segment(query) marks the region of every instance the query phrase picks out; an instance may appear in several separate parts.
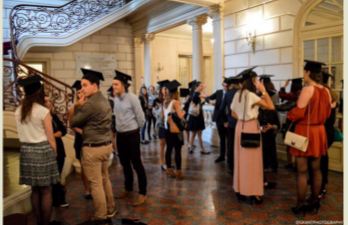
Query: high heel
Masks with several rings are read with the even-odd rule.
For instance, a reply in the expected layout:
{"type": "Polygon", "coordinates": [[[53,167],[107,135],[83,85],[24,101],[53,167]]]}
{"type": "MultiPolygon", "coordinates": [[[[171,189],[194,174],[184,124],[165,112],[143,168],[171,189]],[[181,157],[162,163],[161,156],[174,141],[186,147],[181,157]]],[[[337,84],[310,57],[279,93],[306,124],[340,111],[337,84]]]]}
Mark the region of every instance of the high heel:
{"type": "Polygon", "coordinates": [[[295,207],[293,207],[291,208],[293,213],[296,214],[300,214],[302,211],[304,217],[306,213],[307,210],[308,212],[308,205],[304,204],[303,205],[295,207]]]}
{"type": "Polygon", "coordinates": [[[250,204],[252,205],[254,202],[257,206],[258,205],[262,204],[263,200],[263,199],[259,197],[259,198],[260,199],[256,198],[256,196],[251,196],[250,199],[250,204]]]}
{"type": "Polygon", "coordinates": [[[308,205],[308,211],[312,211],[311,212],[314,210],[315,210],[315,214],[318,214],[318,212],[320,208],[320,202],[318,201],[316,202],[315,202],[311,204],[308,205]]]}
{"type": "Polygon", "coordinates": [[[235,193],[236,196],[238,200],[238,202],[246,200],[246,196],[242,195],[239,193],[235,193]]]}

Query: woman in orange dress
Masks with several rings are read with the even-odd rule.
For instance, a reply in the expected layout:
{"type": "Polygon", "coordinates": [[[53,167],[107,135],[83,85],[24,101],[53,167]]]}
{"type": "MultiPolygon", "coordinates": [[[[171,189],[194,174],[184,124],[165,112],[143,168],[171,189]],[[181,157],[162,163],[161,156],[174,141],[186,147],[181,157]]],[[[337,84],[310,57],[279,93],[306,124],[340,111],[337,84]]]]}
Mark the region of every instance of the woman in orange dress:
{"type": "Polygon", "coordinates": [[[297,122],[294,133],[295,133],[308,138],[308,147],[306,153],[290,147],[290,153],[295,156],[297,164],[297,206],[292,208],[293,213],[297,214],[302,212],[311,211],[315,208],[317,212],[320,207],[319,198],[322,182],[322,177],[320,169],[320,157],[326,154],[327,148],[327,141],[325,127],[325,121],[329,118],[331,111],[331,99],[329,91],[325,87],[320,84],[322,79],[321,69],[322,63],[305,60],[307,62],[304,68],[304,81],[309,85],[302,89],[300,96],[297,102],[297,106],[288,113],[287,118],[293,122],[297,122]],[[307,182],[308,160],[313,178],[313,183],[312,192],[308,204],[305,204],[307,182]]]}

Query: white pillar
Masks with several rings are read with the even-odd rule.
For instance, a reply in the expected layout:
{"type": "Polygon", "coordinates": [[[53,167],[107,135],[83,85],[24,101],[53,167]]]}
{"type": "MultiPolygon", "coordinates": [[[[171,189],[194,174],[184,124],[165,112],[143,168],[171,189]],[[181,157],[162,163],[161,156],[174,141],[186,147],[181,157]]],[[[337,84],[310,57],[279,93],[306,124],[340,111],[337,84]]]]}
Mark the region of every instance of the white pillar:
{"type": "Polygon", "coordinates": [[[152,58],[151,49],[151,41],[153,41],[155,37],[155,35],[153,34],[145,34],[144,38],[145,48],[144,50],[145,54],[144,62],[145,70],[145,84],[148,88],[148,86],[152,85],[152,81],[151,64],[151,56],[152,58]]]}
{"type": "Polygon", "coordinates": [[[193,50],[192,54],[193,58],[193,80],[195,80],[202,81],[204,73],[203,49],[203,42],[202,25],[206,23],[207,21],[207,16],[205,15],[200,15],[202,16],[197,16],[192,18],[187,21],[188,24],[192,26],[192,38],[193,50]]]}
{"type": "Polygon", "coordinates": [[[135,38],[133,39],[134,43],[134,58],[135,74],[133,78],[132,79],[133,81],[131,87],[133,87],[133,93],[138,94],[139,91],[142,84],[141,82],[141,78],[143,75],[143,63],[142,58],[144,55],[142,50],[142,46],[143,42],[141,38],[135,38]]]}
{"type": "Polygon", "coordinates": [[[214,88],[215,90],[222,89],[221,85],[223,81],[224,73],[224,59],[223,38],[223,8],[221,5],[217,4],[209,7],[209,11],[208,13],[209,17],[214,21],[212,21],[213,25],[213,37],[214,39],[213,48],[214,56],[213,54],[214,70],[214,88]]]}

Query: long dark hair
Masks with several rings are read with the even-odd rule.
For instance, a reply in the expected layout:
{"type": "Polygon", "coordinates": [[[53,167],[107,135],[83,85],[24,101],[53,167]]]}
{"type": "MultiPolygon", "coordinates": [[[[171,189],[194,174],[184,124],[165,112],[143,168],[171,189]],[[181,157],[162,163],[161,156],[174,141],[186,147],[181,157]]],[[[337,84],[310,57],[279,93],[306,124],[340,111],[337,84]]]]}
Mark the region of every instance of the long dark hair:
{"type": "Polygon", "coordinates": [[[310,72],[309,76],[311,80],[312,80],[318,84],[322,84],[322,79],[323,81],[322,77],[322,73],[321,72],[317,73],[310,71],[310,72]]]}
{"type": "Polygon", "coordinates": [[[147,103],[148,101],[148,91],[146,87],[147,86],[142,86],[140,90],[140,91],[139,95],[144,98],[144,101],[145,99],[147,103]],[[144,96],[142,92],[143,88],[144,89],[146,90],[146,94],[144,96]]]}
{"type": "Polygon", "coordinates": [[[165,87],[160,87],[158,95],[158,99],[162,102],[164,100],[164,96],[162,92],[162,89],[165,87]]]}
{"type": "Polygon", "coordinates": [[[43,91],[40,88],[40,90],[35,93],[35,94],[27,96],[24,97],[21,102],[21,123],[27,123],[28,121],[27,119],[28,117],[30,121],[32,110],[34,103],[37,103],[43,106],[45,106],[44,97],[43,91]]]}
{"type": "MultiPolygon", "coordinates": [[[[240,90],[239,102],[241,102],[241,100],[242,94],[244,90],[247,90],[251,92],[256,93],[256,88],[253,82],[254,79],[256,79],[256,77],[253,77],[248,79],[244,81],[243,80],[241,91],[240,90]]],[[[253,76],[258,75],[254,72],[252,72],[252,74],[253,76]]]]}

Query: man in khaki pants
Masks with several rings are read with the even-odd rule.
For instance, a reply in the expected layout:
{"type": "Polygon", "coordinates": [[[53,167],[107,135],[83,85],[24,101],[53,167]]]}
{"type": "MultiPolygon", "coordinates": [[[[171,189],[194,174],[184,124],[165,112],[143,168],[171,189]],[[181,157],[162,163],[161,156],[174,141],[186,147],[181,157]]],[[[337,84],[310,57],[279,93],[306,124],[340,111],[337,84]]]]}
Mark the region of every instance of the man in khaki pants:
{"type": "Polygon", "coordinates": [[[79,99],[75,106],[74,114],[70,122],[72,127],[83,127],[83,133],[82,164],[86,175],[91,185],[91,192],[93,197],[95,212],[95,216],[90,220],[102,220],[113,217],[118,211],[114,203],[111,183],[109,179],[108,168],[108,163],[110,155],[112,152],[112,136],[111,127],[112,113],[110,105],[107,99],[105,99],[99,90],[99,86],[100,80],[104,80],[102,73],[89,70],[81,69],[84,75],[81,81],[83,95],[87,96],[83,99],[79,99]]]}

